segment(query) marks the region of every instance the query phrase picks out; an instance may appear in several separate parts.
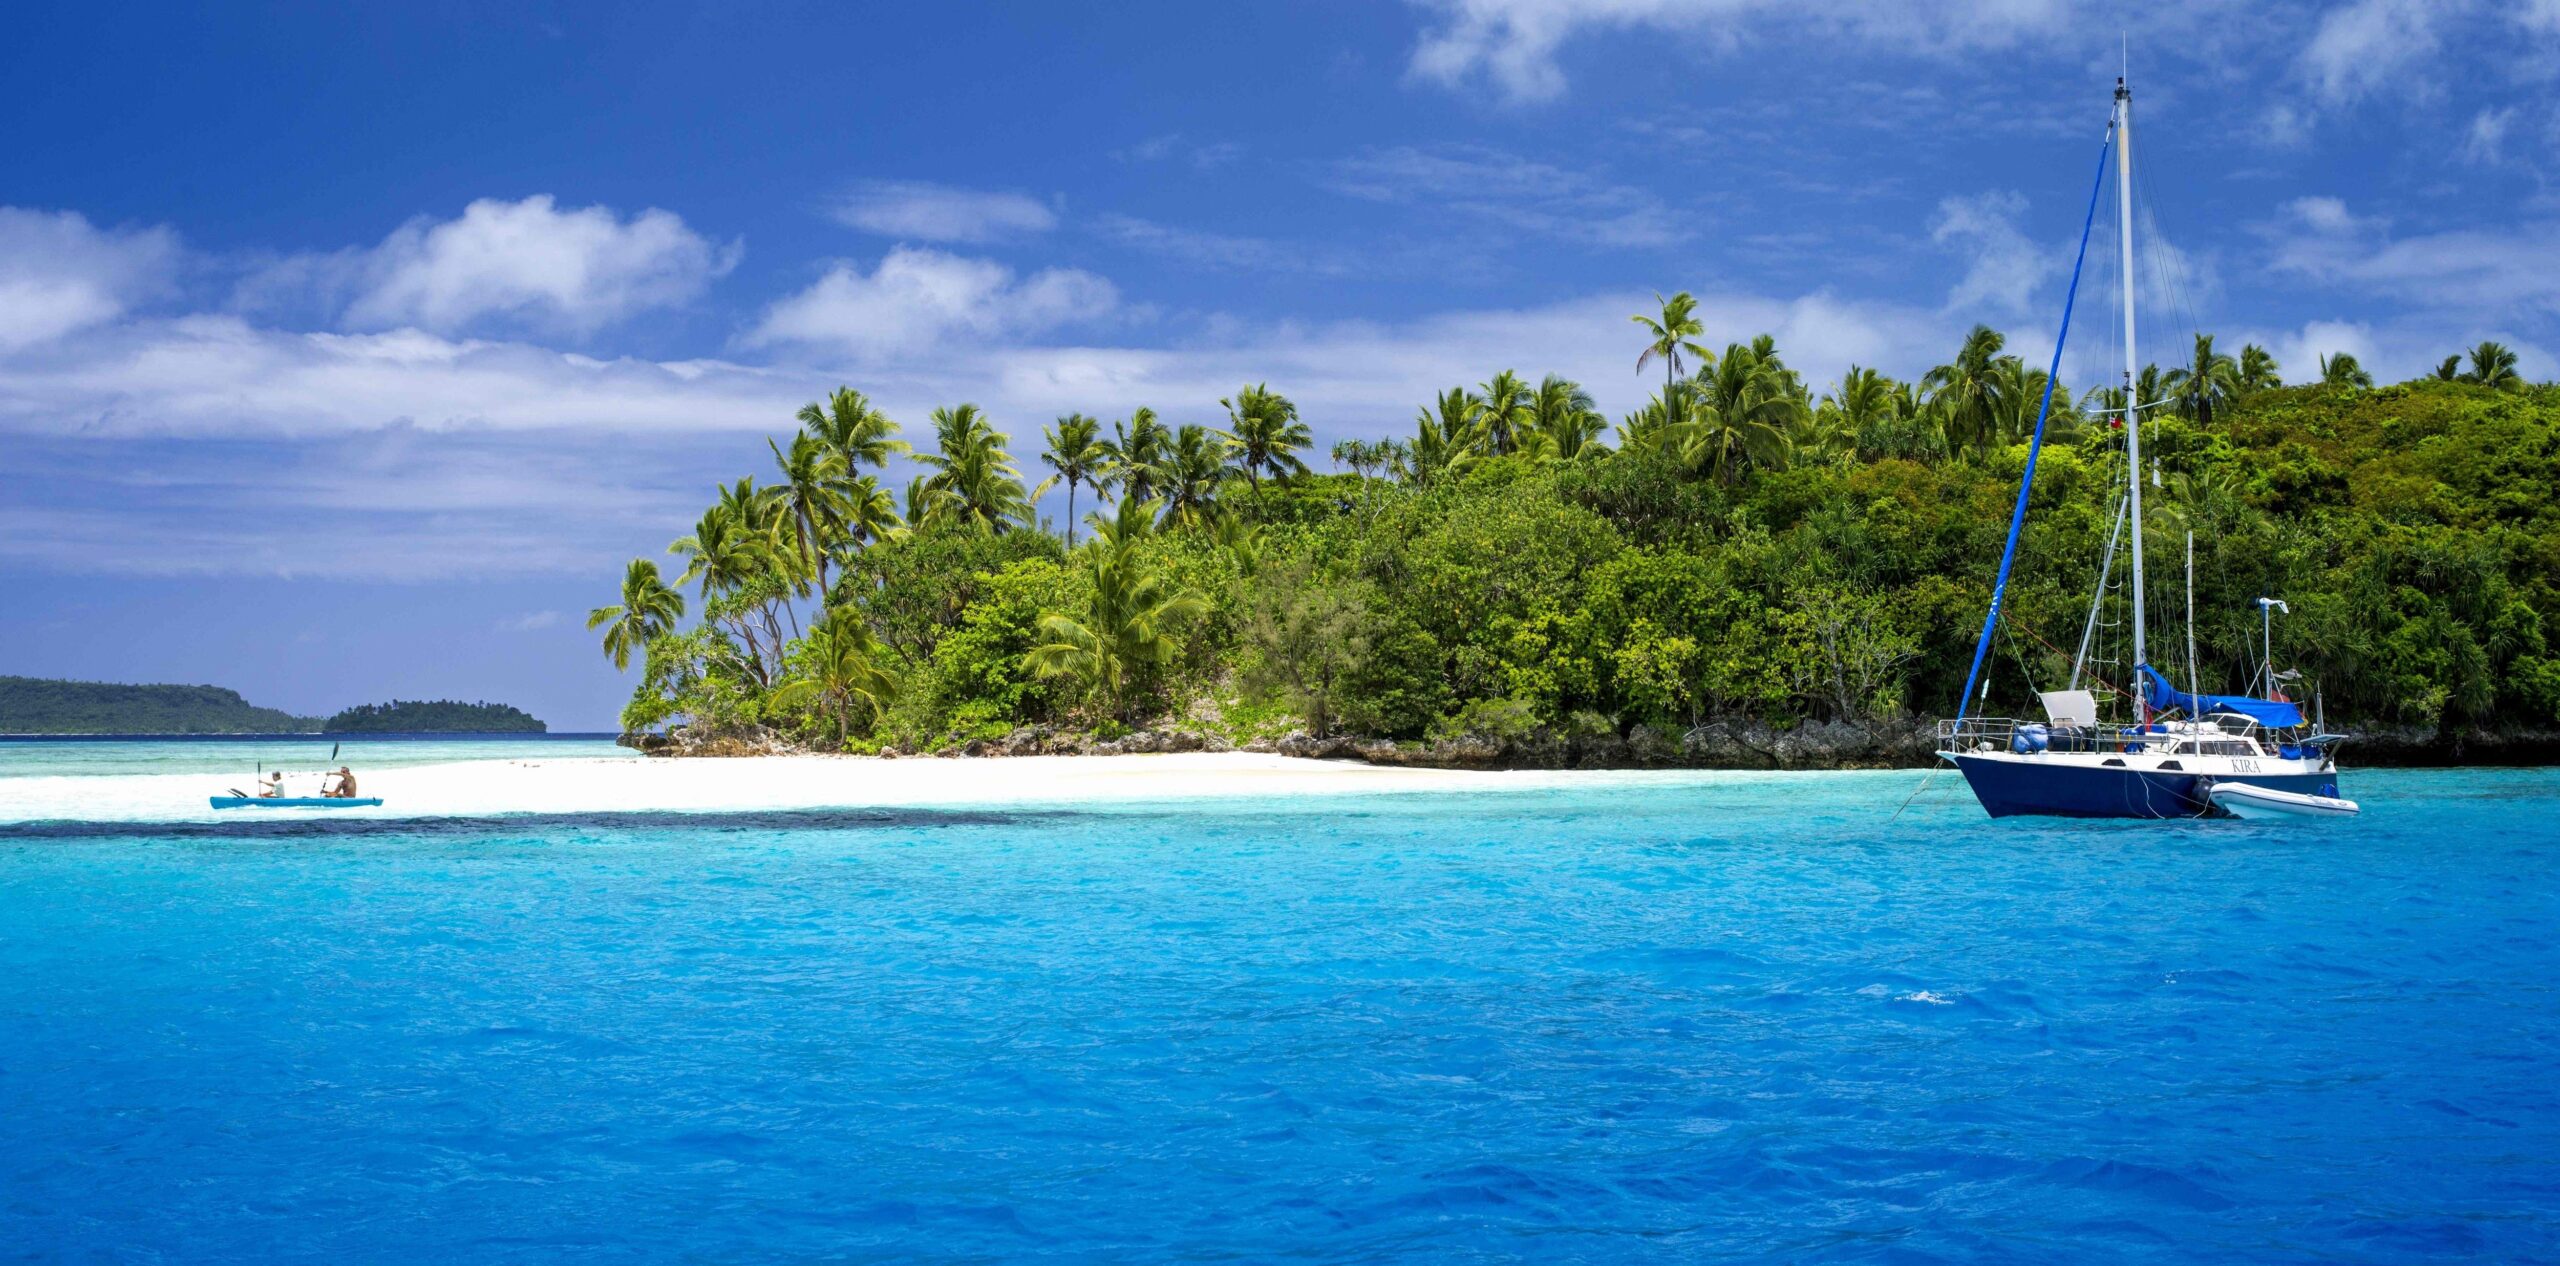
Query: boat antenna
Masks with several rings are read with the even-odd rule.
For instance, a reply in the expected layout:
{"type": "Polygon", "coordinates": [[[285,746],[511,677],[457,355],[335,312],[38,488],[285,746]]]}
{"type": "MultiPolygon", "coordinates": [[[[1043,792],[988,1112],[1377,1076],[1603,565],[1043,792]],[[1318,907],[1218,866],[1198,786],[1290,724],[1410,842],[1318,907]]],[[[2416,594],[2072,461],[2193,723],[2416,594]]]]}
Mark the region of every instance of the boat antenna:
{"type": "MultiPolygon", "coordinates": [[[[2140,431],[2141,412],[2135,394],[2138,355],[2135,324],[2135,297],[2132,228],[2132,183],[2130,125],[2131,95],[2125,78],[2120,75],[2115,94],[2115,131],[2121,263],[2123,354],[2123,400],[2128,462],[2131,600],[2132,613],[2131,652],[2137,669],[2147,664],[2144,611],[2145,582],[2140,431]]],[[[2147,726],[2151,713],[2146,691],[2139,703],[2138,719],[2147,726]]]]}

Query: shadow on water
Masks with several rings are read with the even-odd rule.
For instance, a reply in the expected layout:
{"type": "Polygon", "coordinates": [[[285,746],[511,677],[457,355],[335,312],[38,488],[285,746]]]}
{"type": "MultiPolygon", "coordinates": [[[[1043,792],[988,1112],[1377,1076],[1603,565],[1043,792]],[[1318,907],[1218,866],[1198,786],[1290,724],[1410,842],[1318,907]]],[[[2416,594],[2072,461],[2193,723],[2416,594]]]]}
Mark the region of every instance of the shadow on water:
{"type": "Polygon", "coordinates": [[[556,828],[584,831],[639,831],[762,832],[868,830],[1033,825],[1075,817],[1067,812],[848,808],[711,812],[631,812],[545,813],[479,817],[251,820],[215,822],[185,821],[46,821],[0,824],[0,840],[148,839],[153,841],[194,840],[364,839],[369,838],[433,839],[516,838],[556,828]]]}

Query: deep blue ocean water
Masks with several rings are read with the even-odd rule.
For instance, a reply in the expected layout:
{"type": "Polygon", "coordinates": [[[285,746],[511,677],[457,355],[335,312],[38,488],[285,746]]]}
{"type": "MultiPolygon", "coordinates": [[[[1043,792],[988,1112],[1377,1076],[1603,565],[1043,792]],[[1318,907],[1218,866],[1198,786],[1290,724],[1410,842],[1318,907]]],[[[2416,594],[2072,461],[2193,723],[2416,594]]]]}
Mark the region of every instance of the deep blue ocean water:
{"type": "Polygon", "coordinates": [[[2531,1260],[2560,1259],[2560,772],[2354,773],[2364,819],[2323,825],[1989,823],[1947,776],[1896,822],[1915,775],[1738,777],[1497,795],[1006,811],[150,825],[0,824],[0,1257],[83,1262],[1022,1260],[2149,1262],[2531,1260]]]}

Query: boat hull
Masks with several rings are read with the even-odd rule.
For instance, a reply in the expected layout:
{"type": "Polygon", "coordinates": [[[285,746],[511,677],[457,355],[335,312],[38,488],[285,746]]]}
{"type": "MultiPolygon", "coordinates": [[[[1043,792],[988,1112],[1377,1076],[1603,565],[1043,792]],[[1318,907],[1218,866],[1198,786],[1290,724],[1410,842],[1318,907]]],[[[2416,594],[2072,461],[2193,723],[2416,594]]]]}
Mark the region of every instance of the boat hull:
{"type": "MultiPolygon", "coordinates": [[[[1991,817],[2046,816],[2156,820],[2213,816],[2216,812],[2207,785],[2213,774],[2038,760],[2007,759],[1997,755],[1947,753],[1991,817]]],[[[2252,784],[2313,796],[2337,796],[2334,770],[2293,774],[2253,773],[2247,778],[2252,784]]]]}
{"type": "Polygon", "coordinates": [[[217,809],[260,808],[321,808],[325,809],[377,807],[384,802],[378,797],[339,798],[265,797],[215,796],[210,798],[211,807],[217,809]]]}

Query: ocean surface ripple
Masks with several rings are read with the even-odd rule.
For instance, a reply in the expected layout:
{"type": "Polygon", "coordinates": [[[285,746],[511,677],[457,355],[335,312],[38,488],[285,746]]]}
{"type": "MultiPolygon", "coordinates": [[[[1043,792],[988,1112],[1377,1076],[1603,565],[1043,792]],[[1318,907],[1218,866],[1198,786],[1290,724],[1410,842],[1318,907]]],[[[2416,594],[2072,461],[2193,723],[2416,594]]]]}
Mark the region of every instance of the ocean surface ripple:
{"type": "Polygon", "coordinates": [[[2543,1260],[2560,1259],[2559,773],[2359,773],[2363,820],[2322,825],[1990,823],[1945,780],[1895,821],[1914,774],[1746,778],[1498,794],[1124,806],[1069,812],[555,816],[251,827],[53,823],[0,829],[0,1247],[29,1260],[178,1262],[1016,1260],[2140,1262],[2543,1260]]]}

